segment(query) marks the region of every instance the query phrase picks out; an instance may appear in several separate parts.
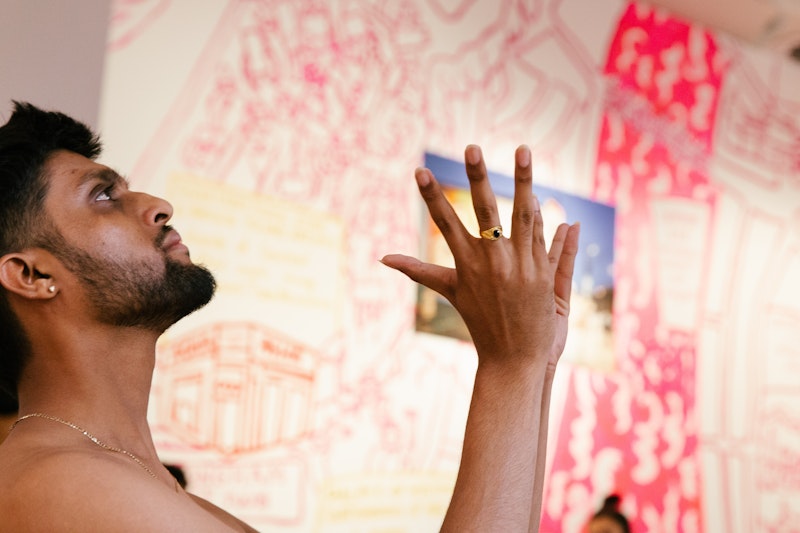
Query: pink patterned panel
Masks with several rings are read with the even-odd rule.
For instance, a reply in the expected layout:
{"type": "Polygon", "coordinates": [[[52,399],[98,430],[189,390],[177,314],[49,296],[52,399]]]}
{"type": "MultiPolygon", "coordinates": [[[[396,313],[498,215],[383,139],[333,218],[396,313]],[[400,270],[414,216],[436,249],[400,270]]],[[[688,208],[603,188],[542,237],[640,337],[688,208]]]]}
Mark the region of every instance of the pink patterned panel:
{"type": "Polygon", "coordinates": [[[567,398],[558,433],[551,436],[552,461],[544,504],[542,531],[580,531],[606,494],[617,491],[623,498],[623,511],[630,516],[634,531],[694,532],[702,529],[695,389],[695,360],[700,309],[708,266],[707,247],[717,194],[709,184],[706,164],[711,152],[716,111],[725,63],[711,35],[644,5],[630,4],[624,13],[610,47],[606,69],[608,85],[598,148],[594,198],[616,206],[617,221],[615,259],[615,335],[619,372],[604,376],[585,369],[569,369],[567,398]]]}

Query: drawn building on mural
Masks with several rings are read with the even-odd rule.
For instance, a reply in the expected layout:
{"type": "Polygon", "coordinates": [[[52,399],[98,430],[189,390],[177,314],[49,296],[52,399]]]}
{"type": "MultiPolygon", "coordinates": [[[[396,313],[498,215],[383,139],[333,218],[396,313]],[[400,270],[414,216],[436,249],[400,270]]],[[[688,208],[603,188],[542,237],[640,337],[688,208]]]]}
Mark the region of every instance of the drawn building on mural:
{"type": "Polygon", "coordinates": [[[219,323],[198,331],[190,332],[166,346],[159,356],[159,373],[170,393],[159,405],[159,418],[169,423],[177,434],[183,435],[195,446],[215,449],[229,454],[256,450],[296,441],[309,431],[312,394],[316,356],[309,348],[266,327],[253,323],[219,323]]]}

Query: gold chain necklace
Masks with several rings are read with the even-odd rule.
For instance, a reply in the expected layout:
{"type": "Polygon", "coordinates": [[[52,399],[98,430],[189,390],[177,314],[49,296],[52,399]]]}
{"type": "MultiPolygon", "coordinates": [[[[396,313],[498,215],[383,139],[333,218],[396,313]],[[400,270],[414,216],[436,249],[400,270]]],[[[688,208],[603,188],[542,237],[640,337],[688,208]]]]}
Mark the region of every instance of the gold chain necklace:
{"type": "Polygon", "coordinates": [[[14,422],[9,430],[9,433],[14,430],[18,423],[29,418],[36,417],[45,419],[60,423],[80,432],[96,445],[105,450],[126,455],[134,461],[152,477],[157,480],[156,474],[138,457],[132,453],[120,448],[114,447],[104,443],[86,430],[73,423],[58,417],[49,415],[42,413],[30,413],[19,418],[14,422]]]}

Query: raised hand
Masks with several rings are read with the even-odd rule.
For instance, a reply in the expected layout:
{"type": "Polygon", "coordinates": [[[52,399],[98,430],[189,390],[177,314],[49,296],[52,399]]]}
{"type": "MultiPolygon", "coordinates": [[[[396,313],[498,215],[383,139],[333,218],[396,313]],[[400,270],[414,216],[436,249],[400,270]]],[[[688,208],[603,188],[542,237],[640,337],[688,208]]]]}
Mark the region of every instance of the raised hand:
{"type": "Polygon", "coordinates": [[[480,236],[470,236],[429,170],[417,169],[415,176],[430,213],[454,255],[455,269],[434,265],[403,255],[388,255],[381,261],[447,298],[462,316],[476,345],[479,361],[465,433],[461,462],[451,501],[441,531],[538,531],[541,501],[550,388],[555,367],[565,346],[573,269],[578,246],[579,225],[559,225],[548,252],[544,239],[542,216],[537,199],[532,192],[531,157],[529,149],[522,145],[515,153],[515,193],[509,237],[503,236],[496,203],[479,147],[469,145],[464,152],[474,207],[480,227],[480,236]]]}
{"type": "Polygon", "coordinates": [[[472,144],[465,149],[466,172],[469,178],[474,209],[482,232],[480,237],[470,235],[443,194],[438,183],[428,169],[416,169],[416,180],[433,220],[442,233],[455,259],[455,269],[421,262],[408,256],[390,255],[383,258],[383,263],[402,272],[412,279],[436,291],[452,303],[465,321],[482,362],[524,362],[534,358],[555,364],[564,348],[566,338],[572,277],[580,227],[563,224],[557,229],[548,253],[543,234],[543,222],[538,202],[532,191],[531,153],[527,146],[518,147],[515,156],[515,193],[510,234],[495,239],[490,230],[500,226],[499,214],[480,149],[472,144]]]}

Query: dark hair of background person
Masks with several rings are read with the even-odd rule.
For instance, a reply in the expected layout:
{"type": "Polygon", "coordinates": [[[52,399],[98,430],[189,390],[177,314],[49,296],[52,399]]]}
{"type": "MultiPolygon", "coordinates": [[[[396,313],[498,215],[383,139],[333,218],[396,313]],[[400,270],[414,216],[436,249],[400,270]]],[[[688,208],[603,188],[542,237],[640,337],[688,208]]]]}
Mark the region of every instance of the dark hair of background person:
{"type": "Polygon", "coordinates": [[[600,518],[606,518],[619,525],[623,532],[624,533],[630,533],[631,531],[628,519],[621,513],[620,509],[621,497],[616,494],[612,494],[607,496],[600,510],[594,514],[590,522],[600,518]]]}
{"type": "MultiPolygon", "coordinates": [[[[94,160],[100,155],[102,147],[98,137],[89,127],[62,113],[44,111],[30,104],[15,101],[13,111],[7,123],[0,127],[0,256],[30,247],[47,247],[48,236],[54,227],[43,215],[44,201],[49,185],[43,173],[43,168],[49,157],[58,150],[67,150],[94,160]]],[[[29,354],[29,343],[9,303],[6,291],[0,288],[0,387],[15,397],[18,380],[29,354]]]]}
{"type": "Polygon", "coordinates": [[[18,415],[18,403],[17,399],[1,389],[0,390],[0,445],[6,439],[9,433],[11,426],[18,415]]]}
{"type": "Polygon", "coordinates": [[[18,403],[17,399],[6,391],[0,390],[0,417],[7,416],[16,415],[18,411],[18,403]]]}
{"type": "Polygon", "coordinates": [[[185,490],[187,486],[187,481],[184,470],[181,466],[174,464],[170,464],[164,463],[164,465],[169,472],[171,473],[178,483],[185,490]]]}

